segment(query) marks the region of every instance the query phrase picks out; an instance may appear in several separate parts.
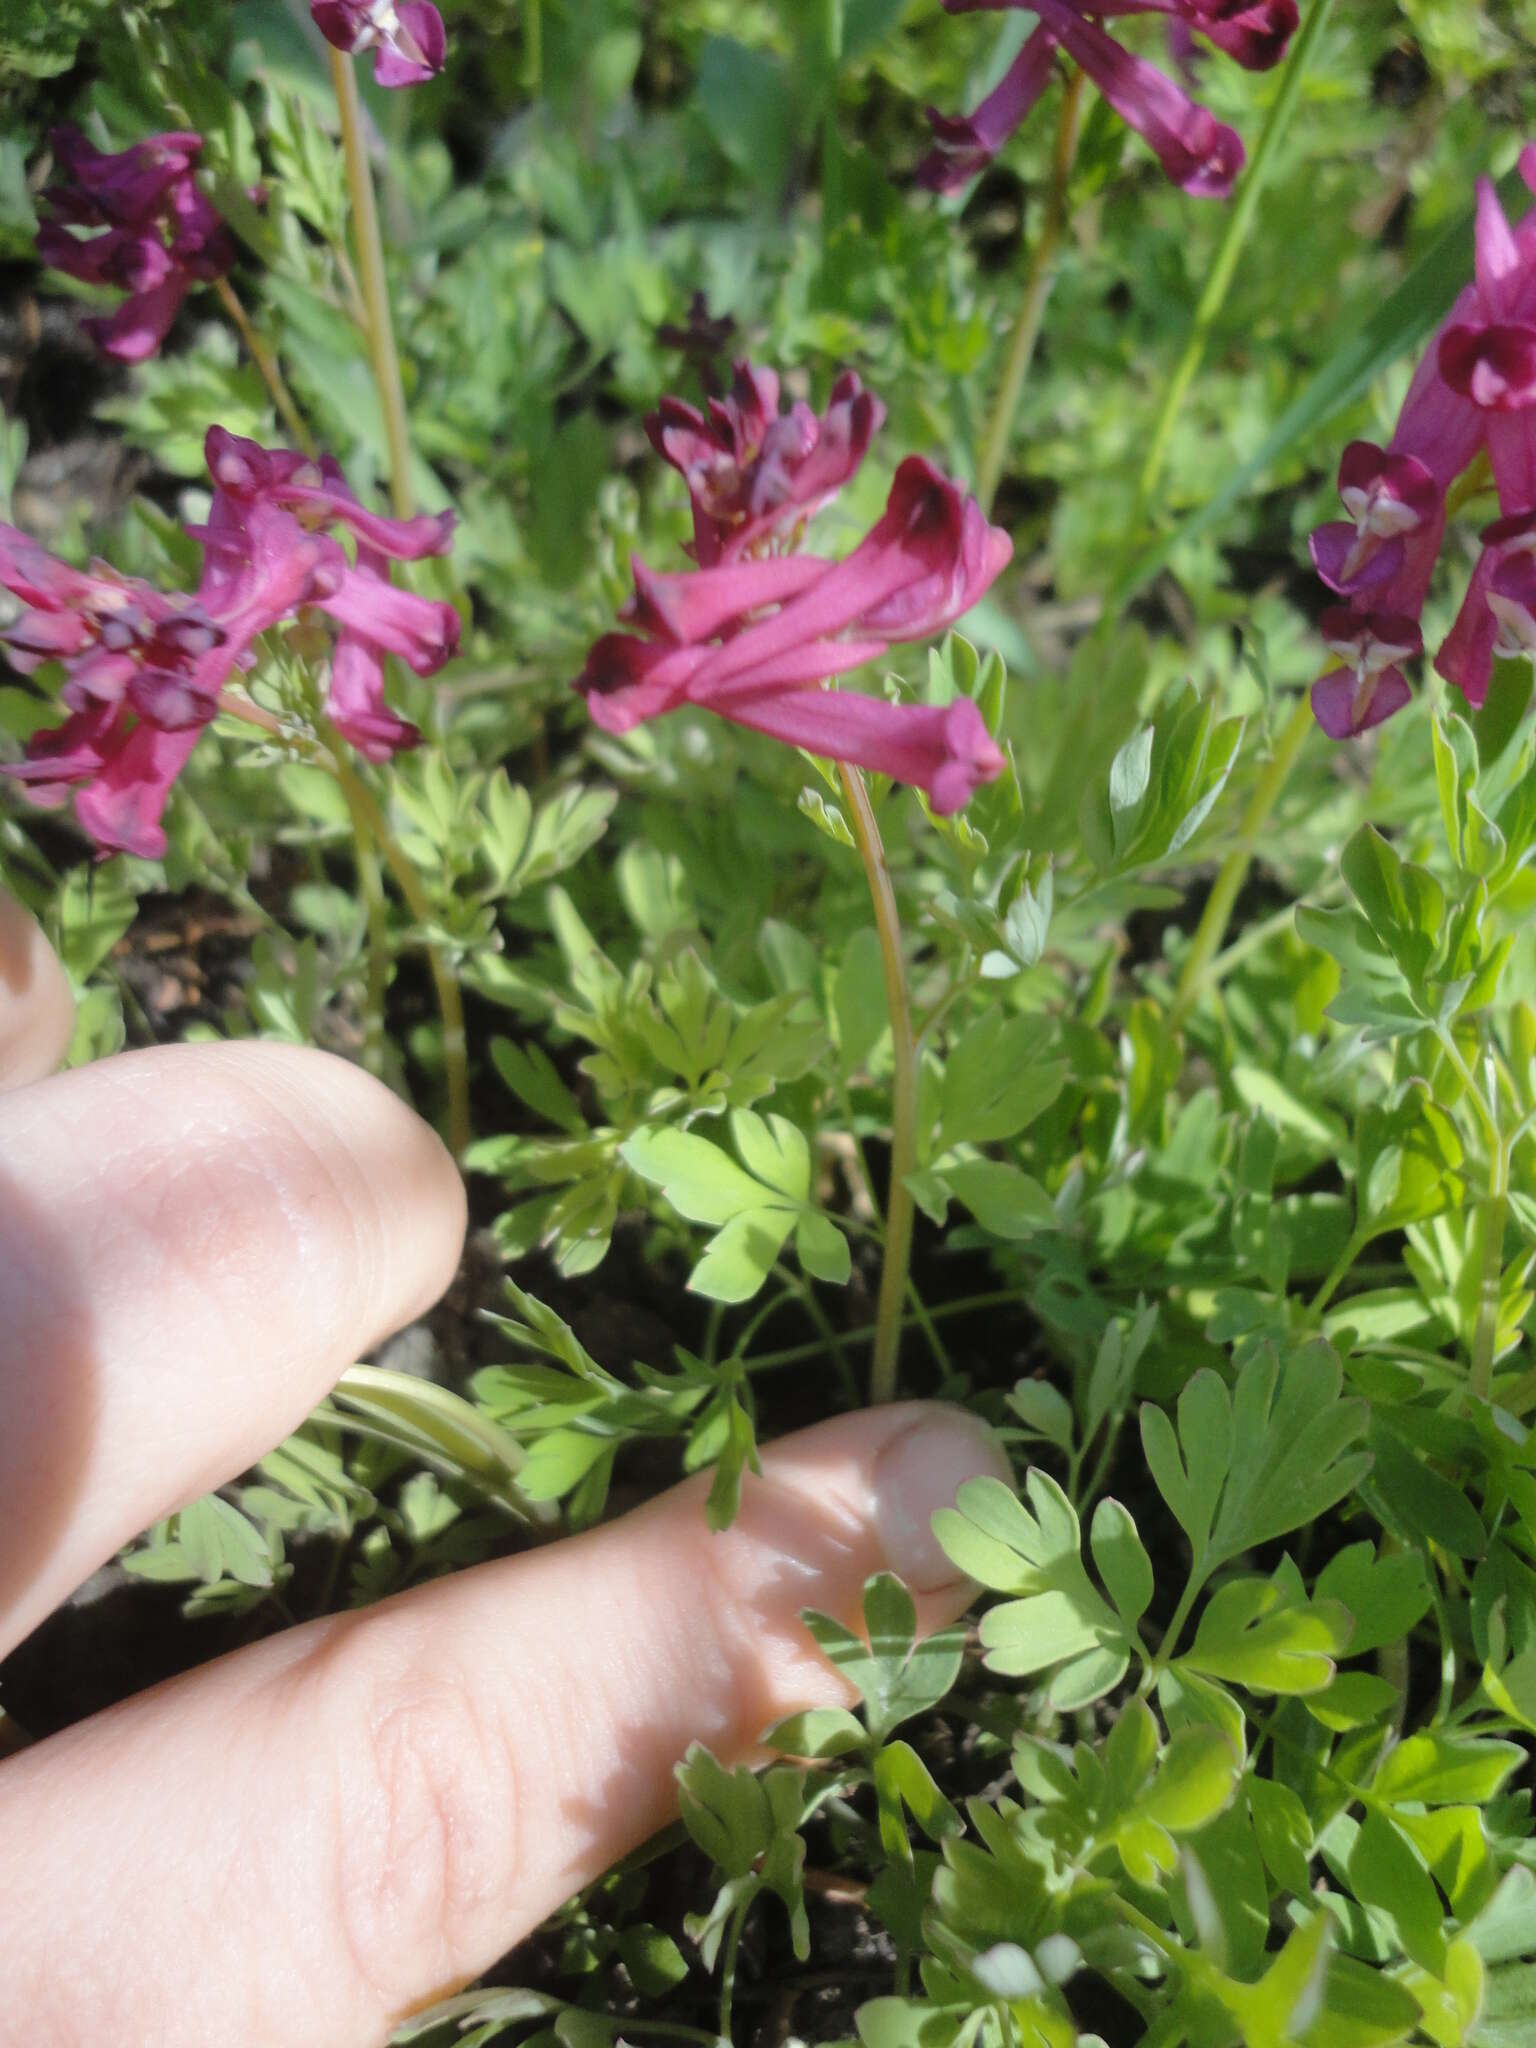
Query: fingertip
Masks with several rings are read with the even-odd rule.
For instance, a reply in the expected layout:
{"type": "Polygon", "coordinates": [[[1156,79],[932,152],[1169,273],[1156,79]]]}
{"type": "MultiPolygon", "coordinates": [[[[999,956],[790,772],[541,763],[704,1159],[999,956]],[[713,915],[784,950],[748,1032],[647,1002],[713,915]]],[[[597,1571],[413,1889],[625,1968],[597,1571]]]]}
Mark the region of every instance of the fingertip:
{"type": "Polygon", "coordinates": [[[73,997],[66,974],[37,924],[14,899],[0,891],[0,1088],[15,1087],[43,1078],[60,1063],[68,1049],[73,1030],[73,997]]]}
{"type": "MultiPolygon", "coordinates": [[[[310,1048],[252,1042],[205,1048],[211,1078],[253,1092],[266,1116],[262,1163],[279,1206],[301,1217],[323,1207],[345,1225],[352,1242],[353,1348],[361,1350],[417,1316],[438,1299],[457,1271],[467,1225],[465,1185],[446,1146],[426,1122],[381,1081],[336,1055],[310,1048]]],[[[320,1256],[314,1276],[329,1286],[336,1277],[320,1256]]]]}
{"type": "Polygon", "coordinates": [[[1006,1452],[989,1426],[971,1411],[948,1403],[914,1401],[880,1406],[840,1417],[802,1432],[764,1452],[764,1475],[783,1499],[793,1498],[825,1515],[829,1502],[840,1502],[850,1528],[868,1532],[856,1549],[872,1570],[889,1569],[917,1596],[925,1627],[941,1626],[967,1606],[975,1587],[947,1558],[932,1531],[933,1515],[952,1504],[960,1487],[973,1477],[992,1476],[1011,1483],[1012,1471],[1006,1452]]]}
{"type": "Polygon", "coordinates": [[[942,1509],[952,1507],[961,1486],[983,1475],[1012,1483],[1012,1469],[1006,1452],[990,1427],[974,1413],[948,1403],[909,1404],[905,1423],[888,1438],[876,1457],[873,1478],[876,1524],[892,1570],[914,1593],[949,1602],[956,1612],[966,1605],[975,1586],[949,1559],[933,1531],[933,1517],[942,1509]]]}

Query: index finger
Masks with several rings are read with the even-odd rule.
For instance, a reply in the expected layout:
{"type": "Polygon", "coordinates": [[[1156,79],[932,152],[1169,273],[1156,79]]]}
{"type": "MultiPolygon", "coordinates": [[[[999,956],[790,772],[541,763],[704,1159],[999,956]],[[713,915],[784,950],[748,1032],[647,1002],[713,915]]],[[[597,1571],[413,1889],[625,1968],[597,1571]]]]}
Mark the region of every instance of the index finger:
{"type": "Polygon", "coordinates": [[[57,1067],[67,1051],[73,1027],[73,1000],[68,979],[36,923],[11,896],[0,890],[0,1088],[15,1087],[42,1077],[57,1067]]]}

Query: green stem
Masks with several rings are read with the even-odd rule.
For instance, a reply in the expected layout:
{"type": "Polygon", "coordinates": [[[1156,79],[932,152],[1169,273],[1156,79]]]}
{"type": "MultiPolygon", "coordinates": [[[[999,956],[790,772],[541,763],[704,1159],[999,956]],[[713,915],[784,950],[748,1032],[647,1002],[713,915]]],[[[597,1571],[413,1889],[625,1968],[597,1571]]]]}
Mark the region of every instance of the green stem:
{"type": "Polygon", "coordinates": [[[1473,1397],[1486,1403],[1490,1397],[1497,1344],[1501,1290],[1503,1244],[1508,1203],[1509,1147],[1501,1140],[1493,1152],[1488,1193],[1479,1213],[1478,1227],[1482,1236],[1482,1262],[1479,1293],[1478,1319],[1474,1338],[1469,1385],[1473,1397]]]}
{"type": "Polygon", "coordinates": [[[1317,1321],[1358,1258],[1365,1246],[1352,1235],[1340,1256],[1321,1284],[1308,1307],[1307,1314],[1309,1321],[1317,1321]]]}
{"type": "Polygon", "coordinates": [[[741,1940],[748,1908],[748,1901],[741,1901],[734,1910],[727,1933],[721,1963],[720,2018],[720,2037],[722,2041],[731,2042],[732,2014],[736,1974],[741,1940]]]}
{"type": "Polygon", "coordinates": [[[385,1068],[385,1004],[389,967],[389,946],[387,910],[377,844],[367,812],[356,802],[356,790],[363,787],[355,776],[337,782],[347,803],[353,829],[355,866],[367,916],[367,976],[365,997],[363,1063],[368,1072],[381,1076],[385,1068]]]}
{"type": "Polygon", "coordinates": [[[523,14],[524,55],[521,82],[528,93],[536,97],[542,92],[542,0],[524,0],[523,14]]]}
{"type": "Polygon", "coordinates": [[[895,1398],[900,1337],[914,1223],[914,1201],[906,1182],[916,1166],[918,1063],[904,963],[899,914],[888,864],[861,771],[840,763],[839,773],[870,891],[882,956],[893,1048],[892,1133],[883,1266],[876,1313],[876,1330],[870,1380],[871,1404],[895,1398]]]}
{"type": "Polygon", "coordinates": [[[317,453],[316,444],[285,382],[275,353],[257,331],[226,277],[215,280],[215,289],[228,316],[241,338],[267,388],[279,417],[299,450],[313,459],[317,453]]]}
{"type": "Polygon", "coordinates": [[[1132,545],[1137,542],[1148,503],[1161,476],[1175,424],[1203,358],[1213,328],[1229,291],[1259,200],[1295,108],[1311,57],[1332,10],[1333,0],[1314,0],[1286,61],[1277,92],[1245,172],[1226,213],[1224,231],[1197,307],[1185,348],[1164,396],[1137,486],[1130,526],[1132,545]]]}
{"type": "Polygon", "coordinates": [[[984,510],[989,512],[1006,462],[1017,407],[1033,356],[1054,279],[1054,259],[1066,228],[1068,187],[1081,133],[1085,78],[1075,70],[1067,82],[1058,124],[1052,174],[1041,231],[1033,249],[998,392],[977,463],[976,495],[984,510]]]}
{"type": "Polygon", "coordinates": [[[1314,723],[1309,697],[1304,693],[1297,701],[1269,763],[1255,787],[1241,821],[1238,844],[1225,859],[1210,892],[1180,977],[1170,1012],[1170,1022],[1176,1029],[1183,1024],[1201,995],[1212,962],[1220,950],[1235,903],[1247,877],[1257,845],[1314,723]]]}
{"type": "MultiPolygon", "coordinates": [[[[448,1100],[449,1145],[457,1158],[467,1146],[471,1136],[466,1034],[461,991],[444,950],[429,939],[423,940],[442,1020],[444,1069],[448,1100]]],[[[329,732],[328,770],[335,778],[354,818],[363,818],[415,921],[426,932],[433,921],[432,905],[416,867],[391,833],[387,819],[372,793],[351,766],[339,736],[329,732]]]]}
{"type": "Polygon", "coordinates": [[[408,429],[402,378],[391,317],[385,261],[374,187],[363,129],[363,117],[352,57],[332,47],[329,54],[339,113],[370,352],[389,450],[391,496],[396,517],[409,518],[415,510],[408,429]]]}
{"type": "Polygon", "coordinates": [[[822,236],[824,260],[842,227],[845,211],[845,161],[838,119],[840,83],[844,41],[844,0],[822,0],[825,92],[822,153],[822,236]]]}
{"type": "Polygon", "coordinates": [[[1197,1566],[1191,1574],[1160,1643],[1155,1657],[1148,1662],[1143,1689],[1150,1689],[1150,1684],[1170,1663],[1185,1625],[1208,1576],[1208,1569],[1197,1566]]]}

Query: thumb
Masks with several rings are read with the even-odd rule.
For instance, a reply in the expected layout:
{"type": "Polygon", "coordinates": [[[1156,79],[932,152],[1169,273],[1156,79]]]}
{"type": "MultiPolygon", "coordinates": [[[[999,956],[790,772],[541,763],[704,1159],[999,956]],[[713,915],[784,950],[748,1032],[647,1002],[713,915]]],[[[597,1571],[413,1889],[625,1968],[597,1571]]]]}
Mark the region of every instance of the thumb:
{"type": "Polygon", "coordinates": [[[696,1738],[729,1761],[752,1757],[762,1730],[787,1712],[848,1697],[797,1617],[812,1605],[855,1625],[867,1576],[891,1568],[914,1590],[924,1631],[955,1618],[971,1594],[933,1541],[929,1519],[969,1476],[1008,1469],[986,1431],[963,1411],[906,1404],[837,1419],[772,1447],[729,1532],[708,1531],[699,1479],[586,1536],[443,1580],[360,1613],[303,1626],[141,1696],[0,1768],[0,1925],[7,1927],[7,1992],[0,2041],[154,2039],[164,2048],[230,2038],[373,2048],[402,2016],[474,1976],[572,1893],[667,1822],[676,1811],[673,1767],[696,1738]],[[154,1901],[152,1913],[126,1913],[131,1898],[154,1901]]]}

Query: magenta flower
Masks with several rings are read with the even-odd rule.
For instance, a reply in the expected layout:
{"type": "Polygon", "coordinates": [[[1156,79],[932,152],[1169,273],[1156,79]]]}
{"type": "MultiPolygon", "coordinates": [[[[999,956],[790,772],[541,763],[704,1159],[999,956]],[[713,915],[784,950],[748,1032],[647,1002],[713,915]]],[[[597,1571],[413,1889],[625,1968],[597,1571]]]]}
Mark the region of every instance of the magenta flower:
{"type": "Polygon", "coordinates": [[[44,192],[52,214],[39,228],[38,253],[48,265],[84,282],[121,289],[128,295],[112,315],[82,322],[105,354],[123,361],[140,361],[157,352],[192,286],[222,277],[233,265],[236,249],[227,228],[195,181],[195,163],[203,143],[197,134],[176,132],[153,136],[116,155],[98,151],[77,128],[55,129],[50,140],[64,180],[44,192]],[[70,231],[74,228],[101,230],[83,239],[70,231]]]}
{"type": "Polygon", "coordinates": [[[442,71],[446,54],[446,36],[440,13],[428,0],[310,0],[313,20],[326,40],[342,52],[357,54],[374,50],[374,80],[380,87],[397,88],[420,84],[442,71]]]}
{"type": "Polygon", "coordinates": [[[447,550],[452,517],[397,522],[368,513],[332,464],[265,449],[215,428],[207,439],[215,489],[208,525],[191,531],[205,546],[203,573],[196,593],[166,594],[100,566],[83,573],[54,560],[16,529],[0,527],[0,583],[22,601],[24,612],[0,637],[13,665],[27,674],[49,660],[63,665],[62,701],[70,714],[62,727],[33,737],[24,762],[4,767],[40,805],[57,806],[73,794],[77,819],[101,849],[157,858],[166,850],[161,818],[171,786],[220,706],[225,686],[254,664],[258,636],[306,613],[329,617],[338,627],[326,704],[333,724],[368,760],[381,761],[421,736],[384,701],[384,657],[397,654],[419,675],[434,673],[457,649],[460,622],[453,607],[391,587],[389,562],[447,550]],[[340,526],[355,535],[355,560],[328,529],[340,526]]]}
{"type": "MultiPolygon", "coordinates": [[[[1318,574],[1347,603],[1324,614],[1324,636],[1338,651],[1342,639],[1371,650],[1315,684],[1312,701],[1320,724],[1334,738],[1351,737],[1403,707],[1411,695],[1400,668],[1407,624],[1416,628],[1443,543],[1448,489],[1482,450],[1488,455],[1503,517],[1484,532],[1484,548],[1454,626],[1437,654],[1435,668],[1478,708],[1486,699],[1495,656],[1531,652],[1536,642],[1528,603],[1536,554],[1536,210],[1512,229],[1490,182],[1478,184],[1475,279],[1461,294],[1415,372],[1388,448],[1352,442],[1340,462],[1339,489],[1349,519],[1317,528],[1309,545],[1318,574]],[[1340,611],[1361,621],[1394,620],[1385,640],[1372,629],[1341,633],[1340,611]],[[1399,651],[1379,660],[1378,651],[1394,639],[1399,651]]],[[[1536,192],[1536,146],[1528,146],[1519,158],[1522,177],[1536,192]]]]}
{"type": "MultiPolygon", "coordinates": [[[[1026,117],[1048,86],[1058,48],[1090,78],[1117,114],[1149,143],[1167,176],[1183,189],[1201,196],[1227,196],[1245,160],[1241,139],[1157,67],[1129,52],[1100,26],[1104,19],[1160,12],[1182,33],[1195,32],[1248,69],[1264,69],[1280,60],[1299,19],[1295,0],[1039,0],[1026,0],[1039,23],[999,86],[969,117],[953,117],[928,109],[937,144],[917,168],[916,182],[939,192],[958,191],[983,169],[1026,117]]],[[[1027,5],[1025,0],[943,0],[949,13],[996,11],[1027,5]]]]}
{"type": "Polygon", "coordinates": [[[892,644],[928,638],[968,610],[993,582],[1012,554],[1007,535],[987,524],[978,504],[927,462],[913,456],[896,472],[885,512],[858,547],[841,563],[793,553],[732,560],[678,575],[655,574],[635,560],[635,595],[624,616],[639,632],[606,634],[594,645],[577,684],[597,725],[616,734],[690,703],[780,740],[921,787],[941,814],[957,810],[1005,765],[974,702],[963,698],[946,707],[915,706],[823,689],[819,685],[885,655],[892,644]]]}
{"type": "Polygon", "coordinates": [[[33,737],[22,762],[3,771],[27,785],[33,802],[55,808],[73,791],[78,821],[101,848],[156,858],[166,850],[160,819],[169,790],[206,724],[217,714],[220,692],[238,669],[248,665],[253,640],[338,577],[345,560],[334,543],[305,534],[287,514],[272,512],[251,524],[243,568],[220,589],[173,597],[102,568],[83,574],[57,562],[14,528],[0,528],[0,583],[30,607],[0,638],[14,666],[28,673],[49,658],[61,661],[66,674],[61,697],[71,714],[62,727],[33,737]]]}
{"type": "Polygon", "coordinates": [[[864,388],[855,372],[845,372],[835,383],[825,412],[819,416],[801,400],[781,413],[778,373],[743,360],[735,364],[730,397],[709,400],[707,415],[676,397],[667,397],[644,424],[653,446],[683,477],[689,489],[694,521],[694,554],[702,568],[736,560],[806,521],[830,500],[857,469],[886,416],[884,405],[864,388]]]}

